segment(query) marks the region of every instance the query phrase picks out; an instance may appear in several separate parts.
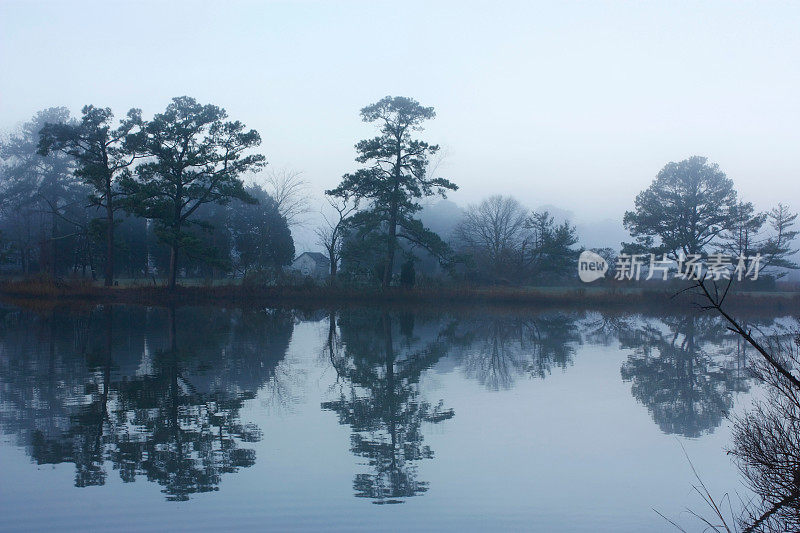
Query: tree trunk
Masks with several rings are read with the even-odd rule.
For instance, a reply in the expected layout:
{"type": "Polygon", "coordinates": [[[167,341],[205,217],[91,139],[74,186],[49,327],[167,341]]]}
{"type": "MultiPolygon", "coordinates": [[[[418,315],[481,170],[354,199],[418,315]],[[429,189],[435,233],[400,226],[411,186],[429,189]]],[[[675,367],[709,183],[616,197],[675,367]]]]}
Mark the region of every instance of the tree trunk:
{"type": "Polygon", "coordinates": [[[56,216],[54,212],[51,216],[51,228],[50,251],[50,267],[52,279],[55,279],[57,274],[56,263],[57,248],[56,233],[56,216]]]}
{"type": "Polygon", "coordinates": [[[330,269],[330,273],[331,283],[335,280],[337,273],[337,259],[333,251],[333,246],[329,251],[330,269]]]}
{"type": "Polygon", "coordinates": [[[178,241],[180,233],[180,227],[181,223],[180,218],[180,206],[176,204],[174,217],[172,225],[172,240],[170,244],[170,260],[169,279],[168,286],[171,291],[175,289],[177,284],[176,282],[178,265],[178,241]]]}
{"type": "Polygon", "coordinates": [[[390,218],[389,223],[389,229],[387,255],[382,284],[382,288],[387,289],[391,282],[396,244],[396,233],[398,210],[398,198],[400,175],[400,153],[398,150],[397,161],[397,169],[395,172],[395,180],[392,197],[390,218]]]}
{"type": "Polygon", "coordinates": [[[386,288],[390,285],[393,271],[393,267],[396,243],[396,208],[393,201],[392,210],[392,214],[389,223],[388,248],[386,262],[384,269],[384,273],[382,287],[386,288]]]}
{"type": "Polygon", "coordinates": [[[113,209],[111,205],[111,198],[109,193],[107,193],[106,206],[106,221],[107,225],[106,234],[106,256],[105,273],[104,286],[113,286],[114,270],[114,218],[113,209]]]}
{"type": "Polygon", "coordinates": [[[91,275],[91,278],[93,282],[96,280],[96,271],[94,263],[94,259],[92,250],[87,240],[86,255],[88,262],[91,275]]]}
{"type": "Polygon", "coordinates": [[[174,290],[176,286],[177,264],[177,247],[175,243],[172,243],[170,249],[170,258],[169,275],[169,279],[168,286],[170,290],[174,290]]]}

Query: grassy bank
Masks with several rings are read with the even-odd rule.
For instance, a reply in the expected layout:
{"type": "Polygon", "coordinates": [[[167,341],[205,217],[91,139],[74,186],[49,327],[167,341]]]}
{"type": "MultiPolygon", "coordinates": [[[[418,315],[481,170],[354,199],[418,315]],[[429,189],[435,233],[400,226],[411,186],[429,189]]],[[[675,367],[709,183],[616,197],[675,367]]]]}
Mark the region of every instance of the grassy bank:
{"type": "MultiPolygon", "coordinates": [[[[127,286],[105,287],[79,282],[55,282],[47,280],[26,280],[0,282],[0,297],[8,303],[29,302],[120,303],[150,305],[195,305],[320,307],[334,305],[355,305],[400,304],[434,306],[446,305],[485,304],[528,306],[571,306],[612,308],[633,307],[685,307],[692,302],[692,295],[687,293],[675,295],[681,289],[671,286],[662,289],[613,286],[539,287],[474,287],[468,286],[403,288],[395,287],[385,290],[375,287],[321,286],[257,286],[236,284],[180,286],[173,292],[162,286],[127,286]]],[[[767,307],[772,310],[793,313],[800,311],[800,292],[748,292],[740,291],[730,295],[729,304],[736,307],[767,307]]]]}

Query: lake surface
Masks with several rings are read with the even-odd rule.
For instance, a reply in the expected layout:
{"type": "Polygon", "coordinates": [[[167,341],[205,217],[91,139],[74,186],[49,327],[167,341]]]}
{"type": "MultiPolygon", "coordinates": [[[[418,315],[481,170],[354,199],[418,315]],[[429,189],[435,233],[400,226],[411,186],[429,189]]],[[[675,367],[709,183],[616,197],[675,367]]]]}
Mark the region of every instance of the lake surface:
{"type": "MultiPolygon", "coordinates": [[[[653,508],[694,530],[702,528],[684,510],[707,511],[691,487],[695,481],[683,447],[712,493],[748,495],[728,455],[731,414],[747,407],[756,390],[745,369],[750,353],[713,316],[692,313],[662,316],[581,311],[475,309],[445,312],[369,308],[310,312],[269,309],[104,307],[36,312],[5,306],[0,314],[0,530],[117,529],[401,530],[675,531],[653,508]]],[[[752,324],[768,328],[777,317],[758,317],[752,324]]]]}

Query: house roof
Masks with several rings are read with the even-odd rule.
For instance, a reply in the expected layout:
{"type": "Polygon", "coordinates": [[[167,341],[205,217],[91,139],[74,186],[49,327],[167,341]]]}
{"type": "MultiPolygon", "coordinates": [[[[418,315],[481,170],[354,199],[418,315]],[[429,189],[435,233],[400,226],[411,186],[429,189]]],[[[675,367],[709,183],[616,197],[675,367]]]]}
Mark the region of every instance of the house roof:
{"type": "Polygon", "coordinates": [[[328,264],[329,260],[327,256],[319,252],[303,252],[295,258],[295,261],[301,258],[302,256],[306,255],[310,257],[318,264],[328,264]]]}

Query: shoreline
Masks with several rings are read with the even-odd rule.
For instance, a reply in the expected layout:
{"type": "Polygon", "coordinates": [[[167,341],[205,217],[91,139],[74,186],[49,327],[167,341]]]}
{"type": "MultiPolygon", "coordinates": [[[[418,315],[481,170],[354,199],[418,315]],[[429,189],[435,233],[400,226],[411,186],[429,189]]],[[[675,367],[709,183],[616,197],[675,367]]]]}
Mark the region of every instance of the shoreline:
{"type": "MultiPolygon", "coordinates": [[[[179,286],[173,291],[163,286],[125,286],[107,287],[81,283],[37,281],[0,282],[0,301],[16,305],[56,305],[69,304],[82,305],[117,304],[166,306],[209,305],[247,307],[258,306],[312,308],[387,305],[444,307],[476,305],[601,308],[605,309],[688,308],[698,299],[684,287],[671,286],[667,288],[604,286],[523,287],[480,287],[476,286],[403,288],[393,287],[384,290],[378,287],[326,286],[248,286],[240,284],[179,286]]],[[[765,309],[792,312],[800,312],[800,292],[736,291],[728,295],[728,306],[733,309],[765,309]]]]}

